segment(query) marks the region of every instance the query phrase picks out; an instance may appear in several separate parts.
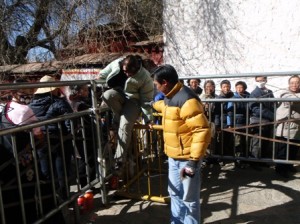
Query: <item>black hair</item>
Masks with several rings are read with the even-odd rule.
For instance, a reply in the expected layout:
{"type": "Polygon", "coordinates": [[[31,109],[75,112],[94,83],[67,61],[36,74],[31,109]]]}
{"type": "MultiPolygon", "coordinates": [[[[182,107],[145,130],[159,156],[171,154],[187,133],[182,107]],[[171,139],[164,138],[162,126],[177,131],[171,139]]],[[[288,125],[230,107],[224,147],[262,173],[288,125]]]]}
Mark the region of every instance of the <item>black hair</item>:
{"type": "Polygon", "coordinates": [[[258,77],[262,77],[266,80],[267,80],[267,76],[255,76],[255,81],[258,77]]]}
{"type": "Polygon", "coordinates": [[[248,89],[247,88],[247,84],[243,81],[238,81],[237,83],[236,81],[235,87],[239,85],[242,85],[244,90],[248,89]]]}
{"type": "Polygon", "coordinates": [[[161,84],[163,81],[164,80],[165,80],[171,84],[172,84],[176,85],[174,84],[178,83],[178,76],[177,72],[174,67],[168,64],[164,65],[162,65],[155,69],[152,73],[153,76],[156,81],[161,84]]]}
{"type": "Polygon", "coordinates": [[[127,70],[132,73],[137,73],[141,67],[142,65],[142,57],[138,55],[129,55],[127,56],[122,60],[121,65],[121,67],[122,65],[121,70],[124,64],[126,66],[126,70],[127,70]]]}
{"type": "Polygon", "coordinates": [[[212,80],[206,80],[204,84],[204,89],[208,83],[209,85],[209,83],[215,87],[215,82],[212,80]]]}
{"type": "Polygon", "coordinates": [[[221,88],[223,84],[227,84],[231,86],[231,84],[229,80],[222,80],[220,84],[220,86],[221,88]]]}
{"type": "Polygon", "coordinates": [[[197,81],[198,81],[199,85],[201,82],[201,80],[197,78],[190,78],[192,79],[188,79],[187,82],[190,87],[190,81],[193,79],[197,81]]]}
{"type": "Polygon", "coordinates": [[[70,95],[74,96],[78,94],[81,89],[86,85],[84,84],[80,85],[75,85],[69,86],[70,94],[70,95]]]}

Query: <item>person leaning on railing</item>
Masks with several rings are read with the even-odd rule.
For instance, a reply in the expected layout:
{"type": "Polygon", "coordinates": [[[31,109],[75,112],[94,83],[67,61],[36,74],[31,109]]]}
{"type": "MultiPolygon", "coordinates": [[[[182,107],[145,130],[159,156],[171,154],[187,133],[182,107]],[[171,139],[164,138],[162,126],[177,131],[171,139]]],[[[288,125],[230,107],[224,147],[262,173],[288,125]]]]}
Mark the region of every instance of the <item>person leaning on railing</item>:
{"type": "Polygon", "coordinates": [[[118,131],[117,148],[114,157],[116,161],[115,166],[115,177],[122,176],[123,169],[129,155],[128,151],[130,146],[133,127],[142,112],[145,123],[151,122],[153,116],[151,107],[145,103],[153,100],[153,81],[149,72],[142,66],[142,58],[137,55],[127,55],[129,56],[119,58],[107,65],[104,69],[100,71],[99,78],[105,78],[107,84],[111,89],[105,91],[102,96],[103,100],[113,112],[113,126],[118,131]]]}
{"type": "MultiPolygon", "coordinates": [[[[250,115],[250,125],[257,125],[257,127],[252,129],[252,135],[259,135],[259,128],[261,128],[261,136],[269,138],[272,136],[272,132],[273,126],[271,125],[259,126],[260,123],[266,123],[274,121],[274,102],[260,102],[254,101],[249,103],[250,115]]],[[[261,140],[261,148],[259,143],[260,139],[253,136],[250,140],[250,156],[256,158],[271,158],[271,151],[270,142],[266,140],[261,140]]],[[[255,79],[256,83],[256,87],[250,94],[249,98],[274,98],[273,92],[266,87],[267,80],[267,76],[256,76],[255,79]]],[[[257,163],[253,163],[254,167],[258,164],[257,163]]]]}
{"type": "MultiPolygon", "coordinates": [[[[299,146],[291,144],[288,145],[287,142],[296,143],[300,144],[300,102],[281,102],[279,106],[276,111],[276,118],[279,122],[276,131],[276,138],[283,142],[276,142],[276,146],[277,154],[276,158],[284,160],[296,160],[297,154],[299,150],[299,146]],[[287,159],[287,146],[289,149],[288,153],[289,157],[287,159]]],[[[300,78],[298,75],[294,75],[289,78],[288,83],[289,87],[280,96],[280,98],[300,98],[300,78]]],[[[297,172],[296,168],[291,164],[277,163],[275,169],[277,173],[283,177],[288,178],[290,173],[297,172]]]]}
{"type": "MultiPolygon", "coordinates": [[[[229,102],[223,102],[225,103],[217,102],[215,104],[215,108],[214,113],[215,117],[214,121],[217,132],[217,134],[219,134],[218,140],[217,140],[215,149],[217,154],[222,155],[233,155],[233,137],[231,133],[225,131],[221,132],[221,129],[228,128],[230,128],[231,123],[230,123],[228,106],[229,102]]],[[[233,97],[233,93],[231,90],[231,85],[230,81],[225,79],[221,81],[220,86],[221,90],[219,95],[218,95],[217,99],[227,99],[233,97]]]]}
{"type": "MultiPolygon", "coordinates": [[[[241,127],[245,126],[248,119],[247,118],[248,112],[247,114],[248,107],[246,102],[229,102],[228,105],[228,113],[230,121],[229,123],[231,127],[241,127]]],[[[246,148],[247,150],[246,143],[246,137],[243,135],[235,134],[234,137],[235,156],[239,157],[243,157],[247,155],[245,151],[246,148]]],[[[247,87],[247,84],[243,81],[239,81],[235,83],[235,88],[236,90],[232,98],[236,99],[240,99],[249,98],[250,93],[246,91],[247,87]]],[[[245,168],[247,166],[241,161],[236,159],[235,164],[236,166],[241,168],[245,168]]],[[[239,132],[245,132],[245,129],[238,129],[239,132]]]]}
{"type": "MultiPolygon", "coordinates": [[[[58,193],[64,200],[67,196],[69,191],[69,187],[65,181],[65,176],[69,176],[70,173],[71,157],[73,150],[72,141],[69,139],[63,139],[64,153],[63,157],[62,152],[59,137],[60,139],[60,129],[58,123],[54,122],[46,126],[41,126],[44,134],[48,131],[50,135],[50,139],[51,149],[54,171],[57,176],[58,180],[58,193]],[[64,164],[66,165],[66,169],[67,173],[65,175],[64,168],[64,164]]],[[[39,87],[35,92],[32,101],[29,105],[39,120],[46,120],[55,118],[59,116],[69,114],[73,112],[71,107],[66,98],[61,96],[60,88],[56,87],[39,87]]],[[[50,178],[50,169],[48,153],[48,146],[43,150],[39,150],[38,152],[40,159],[43,163],[41,167],[43,173],[46,178],[50,178]]],[[[71,129],[70,120],[66,120],[63,122],[61,122],[62,134],[64,138],[66,138],[71,134],[71,129]]],[[[56,82],[55,78],[47,75],[44,75],[40,80],[40,82],[56,82]]]]}
{"type": "MultiPolygon", "coordinates": [[[[53,199],[53,193],[51,190],[51,183],[44,180],[41,169],[43,163],[39,157],[38,160],[38,166],[35,170],[35,158],[32,150],[33,145],[31,143],[30,135],[28,131],[16,131],[14,135],[16,139],[16,148],[18,152],[19,167],[23,197],[27,223],[35,223],[41,216],[41,212],[39,209],[38,202],[42,202],[44,214],[54,209],[55,205],[53,199]],[[37,186],[39,186],[41,194],[38,195],[37,186]],[[34,172],[38,170],[38,174],[34,172]]],[[[2,112],[1,121],[0,123],[2,128],[11,128],[39,121],[30,107],[26,105],[24,99],[31,97],[32,93],[31,89],[20,89],[12,90],[11,93],[12,98],[5,106],[2,112]]],[[[3,191],[3,202],[10,204],[14,202],[15,206],[7,206],[4,210],[6,219],[6,223],[23,223],[21,211],[19,192],[16,181],[16,163],[13,162],[5,166],[4,165],[0,171],[0,180],[3,181],[8,189],[3,191]]],[[[1,143],[0,150],[1,154],[0,159],[1,160],[0,164],[7,163],[14,157],[12,150],[13,150],[13,146],[10,135],[5,136],[1,136],[1,143]],[[3,152],[5,148],[8,153],[3,152]]],[[[34,137],[35,148],[38,154],[45,148],[44,135],[40,127],[37,127],[32,130],[34,137]]],[[[63,216],[60,210],[46,220],[45,223],[64,223],[63,216]]],[[[16,83],[24,83],[28,81],[22,79],[18,79],[13,82],[16,83]]]]}
{"type": "MultiPolygon", "coordinates": [[[[78,161],[80,179],[80,183],[83,188],[87,183],[87,179],[86,175],[87,171],[86,168],[86,164],[88,164],[90,169],[89,170],[90,178],[93,180],[96,176],[96,157],[95,148],[93,142],[96,137],[95,133],[96,133],[95,129],[93,125],[93,122],[90,115],[86,115],[78,119],[77,119],[75,123],[76,145],[76,153],[75,157],[78,161]],[[88,161],[85,161],[85,156],[84,143],[85,141],[87,151],[86,152],[88,161]],[[81,123],[81,118],[84,125],[84,128],[81,123]],[[83,134],[85,134],[85,139],[83,139],[83,134]]],[[[75,85],[69,86],[69,95],[68,100],[74,112],[84,111],[92,107],[91,98],[89,94],[89,87],[86,83],[82,85],[75,85]]]]}

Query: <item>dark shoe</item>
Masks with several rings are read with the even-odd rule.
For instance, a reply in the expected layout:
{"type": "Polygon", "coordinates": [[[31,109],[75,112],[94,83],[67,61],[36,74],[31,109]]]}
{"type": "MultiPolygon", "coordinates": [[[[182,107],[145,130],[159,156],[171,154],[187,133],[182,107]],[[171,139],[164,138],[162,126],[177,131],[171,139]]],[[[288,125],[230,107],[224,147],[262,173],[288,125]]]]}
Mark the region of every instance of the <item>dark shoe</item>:
{"type": "Polygon", "coordinates": [[[263,162],[262,162],[258,164],[262,167],[264,167],[269,168],[270,166],[270,164],[263,162]]]}
{"type": "Polygon", "coordinates": [[[249,164],[251,168],[252,168],[257,171],[262,171],[262,169],[260,165],[259,166],[258,162],[250,162],[250,164],[249,164]]]}
{"type": "Polygon", "coordinates": [[[292,165],[287,167],[289,172],[293,173],[297,173],[299,171],[292,165]]]}
{"type": "Polygon", "coordinates": [[[289,178],[289,176],[287,170],[276,167],[275,169],[276,173],[280,175],[281,177],[285,178],[289,178]]]}
{"type": "Polygon", "coordinates": [[[236,160],[235,163],[235,167],[242,169],[246,169],[249,165],[247,162],[239,160],[236,160]]]}

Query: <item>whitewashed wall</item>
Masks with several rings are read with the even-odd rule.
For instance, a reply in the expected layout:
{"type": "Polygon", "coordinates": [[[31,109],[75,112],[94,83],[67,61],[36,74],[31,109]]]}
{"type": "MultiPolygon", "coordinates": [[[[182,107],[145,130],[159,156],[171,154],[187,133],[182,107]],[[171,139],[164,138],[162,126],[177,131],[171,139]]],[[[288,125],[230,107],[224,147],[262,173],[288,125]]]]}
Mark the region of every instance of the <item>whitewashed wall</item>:
{"type": "MultiPolygon", "coordinates": [[[[165,62],[174,66],[178,71],[180,76],[195,76],[211,74],[246,73],[277,72],[300,71],[300,0],[294,0],[210,0],[206,1],[202,0],[164,0],[164,30],[165,50],[164,54],[165,62]]],[[[268,80],[275,92],[277,87],[281,88],[287,86],[287,78],[274,78],[268,80]]],[[[252,88],[252,82],[253,78],[248,80],[250,91],[252,88]]],[[[233,87],[236,79],[231,79],[233,87]]]]}

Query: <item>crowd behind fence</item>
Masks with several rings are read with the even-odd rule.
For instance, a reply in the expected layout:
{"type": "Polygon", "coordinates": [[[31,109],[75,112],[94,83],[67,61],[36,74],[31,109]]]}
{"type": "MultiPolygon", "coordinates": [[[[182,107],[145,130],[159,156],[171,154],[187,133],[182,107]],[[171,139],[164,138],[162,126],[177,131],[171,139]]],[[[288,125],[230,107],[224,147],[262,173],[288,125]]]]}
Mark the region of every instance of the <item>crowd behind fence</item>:
{"type": "MultiPolygon", "coordinates": [[[[228,138],[223,140],[221,145],[219,145],[221,149],[215,154],[215,148],[210,148],[208,156],[222,159],[239,160],[259,162],[281,163],[300,164],[300,160],[289,160],[288,157],[284,160],[276,158],[276,142],[286,143],[288,148],[290,144],[300,146],[300,144],[287,141],[277,140],[275,134],[276,128],[279,124],[296,120],[291,118],[284,120],[279,120],[278,122],[274,116],[274,121],[264,123],[262,116],[258,119],[257,123],[251,125],[249,112],[247,113],[245,125],[238,127],[234,126],[230,128],[223,127],[223,122],[221,122],[221,128],[219,132],[215,132],[212,142],[216,141],[220,141],[221,136],[225,133],[231,133],[232,138],[228,138]],[[249,156],[250,138],[259,138],[259,145],[263,141],[269,141],[268,149],[261,149],[264,150],[269,150],[269,153],[267,157],[261,157],[261,155],[256,158],[249,156]],[[240,156],[237,154],[236,147],[232,147],[232,150],[224,153],[223,149],[224,145],[234,145],[234,138],[238,135],[244,136],[246,142],[243,156],[240,156]],[[272,129],[272,133],[269,137],[265,137],[261,135],[261,129],[267,126],[272,129]],[[253,128],[257,128],[259,133],[257,137],[253,135],[253,128]]],[[[254,101],[260,104],[267,102],[271,102],[274,106],[274,115],[279,104],[288,102],[293,103],[300,103],[300,98],[281,99],[283,98],[263,99],[253,99],[249,98],[247,99],[216,99],[204,100],[201,102],[212,104],[218,102],[222,103],[231,102],[233,103],[235,108],[236,103],[245,102],[248,108],[249,103],[254,101]]],[[[233,114],[233,119],[235,122],[235,111],[233,114]]],[[[216,147],[216,144],[212,144],[212,147],[216,147]]],[[[213,112],[209,111],[210,115],[213,112]]],[[[210,122],[214,122],[211,119],[210,122]]]]}
{"type": "MultiPolygon", "coordinates": [[[[1,145],[0,184],[0,211],[1,223],[51,223],[63,218],[62,210],[67,206],[73,205],[75,209],[76,222],[79,222],[79,209],[76,202],[77,198],[88,189],[100,184],[101,198],[104,204],[108,203],[106,184],[110,178],[113,164],[112,151],[114,144],[115,138],[107,126],[111,117],[110,111],[100,107],[99,88],[103,91],[103,82],[81,80],[83,81],[69,81],[44,83],[12,84],[0,84],[0,92],[23,88],[58,87],[89,84],[91,92],[92,105],[90,109],[61,116],[51,119],[4,129],[0,129],[0,136],[10,136],[12,144],[12,154],[5,152],[1,145]],[[34,137],[33,130],[37,127],[45,127],[45,134],[46,143],[43,147],[46,151],[50,161],[50,175],[47,179],[41,175],[41,159],[38,154],[39,147],[34,137]],[[55,150],[60,152],[64,158],[64,144],[67,140],[72,146],[72,159],[69,168],[64,159],[62,169],[64,174],[62,179],[57,178],[51,156],[55,150]],[[30,144],[27,150],[18,148],[19,133],[27,133],[30,144]],[[64,135],[60,124],[67,120],[71,122],[71,131],[68,135],[64,135]],[[81,159],[83,159],[84,169],[80,169],[79,156],[77,151],[79,141],[84,153],[81,159]],[[54,137],[49,133],[48,129],[51,124],[57,124],[60,131],[54,137]],[[89,129],[94,133],[91,137],[87,135],[84,120],[87,116],[91,120],[89,129]],[[62,193],[57,186],[61,180],[67,187],[62,193]],[[75,186],[76,190],[70,193],[70,185],[75,186]],[[91,163],[89,160],[89,156],[95,157],[91,163]],[[107,124],[103,125],[102,118],[107,124]]],[[[235,126],[228,128],[222,126],[215,132],[207,154],[207,158],[225,159],[234,161],[239,160],[255,162],[262,162],[296,164],[300,164],[299,160],[289,160],[289,145],[300,145],[287,140],[287,155],[285,159],[276,159],[276,143],[283,141],[276,139],[274,130],[279,123],[293,121],[290,117],[283,121],[277,121],[275,116],[273,122],[263,123],[261,116],[256,124],[251,124],[249,114],[246,115],[245,126],[239,127],[235,126]],[[269,142],[268,155],[264,156],[253,157],[249,155],[250,138],[257,138],[260,146],[263,140],[269,142]],[[262,129],[268,125],[273,131],[269,138],[261,135],[262,129]],[[239,149],[234,145],[238,135],[244,142],[244,148],[239,149]],[[258,134],[253,134],[253,128],[258,129],[258,134]],[[224,148],[229,145],[233,146],[230,150],[224,148]],[[224,138],[225,133],[229,134],[230,138],[224,138]]],[[[142,166],[144,160],[150,163],[161,158],[158,154],[163,154],[163,136],[150,130],[144,126],[137,126],[135,129],[133,153],[137,169],[136,173],[140,174],[149,171],[149,167],[142,166]]],[[[233,102],[233,121],[236,117],[235,109],[238,102],[244,102],[249,108],[249,103],[254,101],[259,104],[266,102],[274,104],[274,115],[279,104],[285,102],[300,103],[299,98],[283,99],[279,98],[267,99],[215,99],[203,100],[203,103],[211,104],[233,102]]],[[[162,175],[162,168],[160,164],[157,169],[162,175]]],[[[133,182],[127,181],[126,193],[129,185],[133,182]]],[[[252,74],[247,77],[253,77],[258,74],[252,74]]],[[[204,77],[197,78],[214,78],[210,76],[204,77]]],[[[149,195],[143,199],[151,198],[149,195]]],[[[231,77],[226,75],[226,79],[231,77]]],[[[276,73],[272,75],[280,75],[276,73]]],[[[21,138],[25,136],[21,134],[21,138]]]]}

